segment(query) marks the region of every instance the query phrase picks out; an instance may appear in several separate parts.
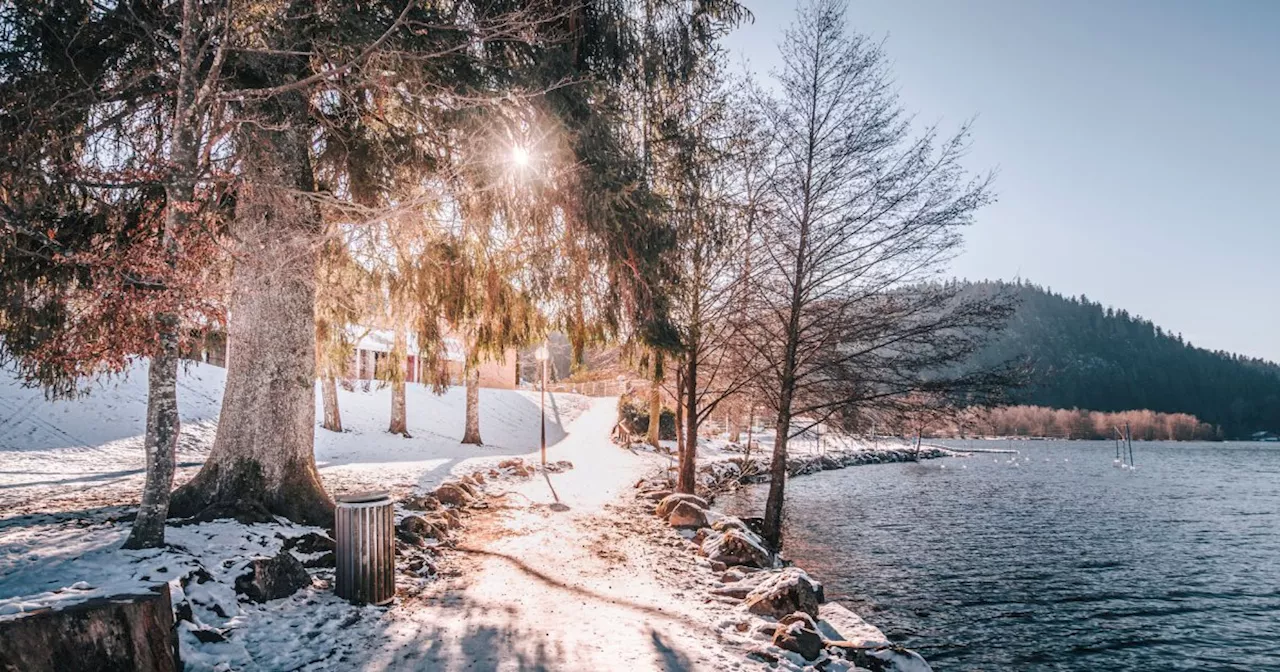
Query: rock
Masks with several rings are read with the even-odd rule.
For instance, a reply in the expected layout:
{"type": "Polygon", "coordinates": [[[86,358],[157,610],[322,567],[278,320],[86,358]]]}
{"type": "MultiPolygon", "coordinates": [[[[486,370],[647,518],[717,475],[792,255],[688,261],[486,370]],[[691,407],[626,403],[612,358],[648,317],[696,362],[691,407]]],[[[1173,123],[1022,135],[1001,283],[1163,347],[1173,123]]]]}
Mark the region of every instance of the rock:
{"type": "Polygon", "coordinates": [[[818,614],[819,620],[817,625],[819,633],[829,640],[847,642],[858,647],[876,647],[889,645],[889,641],[882,631],[866,622],[858,615],[838,603],[833,602],[820,605],[818,614]]]}
{"type": "Polygon", "coordinates": [[[310,554],[326,552],[332,552],[336,550],[336,541],[323,534],[313,532],[287,539],[283,546],[284,550],[289,550],[305,554],[310,554]]]}
{"type": "Polygon", "coordinates": [[[649,492],[641,493],[638,497],[657,503],[673,493],[669,490],[658,490],[649,492]]]}
{"type": "Polygon", "coordinates": [[[819,611],[821,584],[811,579],[804,571],[794,567],[789,567],[768,575],[745,597],[747,609],[754,614],[776,618],[781,618],[798,611],[803,612],[816,619],[819,611]]]}
{"type": "MultiPolygon", "coordinates": [[[[701,546],[710,532],[707,527],[699,527],[690,539],[690,542],[699,547],[699,551],[701,546]]],[[[714,564],[718,564],[723,565],[723,563],[717,563],[714,564]]]]}
{"type": "Polygon", "coordinates": [[[438,537],[442,536],[442,529],[438,524],[419,516],[410,515],[402,519],[398,525],[398,530],[405,533],[422,537],[438,537]]]}
{"type": "Polygon", "coordinates": [[[481,471],[476,471],[471,476],[474,482],[478,485],[485,485],[485,478],[481,471]]]}
{"type": "Polygon", "coordinates": [[[467,486],[461,482],[444,483],[435,490],[435,497],[442,503],[457,507],[461,507],[471,503],[474,499],[474,494],[468,490],[469,486],[467,486]]]}
{"type": "Polygon", "coordinates": [[[669,495],[661,500],[657,505],[655,509],[655,515],[662,518],[668,517],[679,502],[690,502],[702,509],[706,509],[708,506],[707,500],[692,494],[677,493],[669,495]]]}
{"type": "Polygon", "coordinates": [[[523,460],[520,458],[511,458],[500,461],[497,465],[498,469],[504,469],[502,470],[521,468],[523,467],[523,460]]]}
{"type": "Polygon", "coordinates": [[[28,672],[61,672],[65,670],[128,670],[142,672],[172,672],[181,668],[168,583],[161,583],[150,593],[99,598],[57,609],[44,610],[0,621],[0,669],[28,672]]]}
{"type": "Polygon", "coordinates": [[[872,672],[932,672],[931,666],[917,653],[908,649],[894,646],[863,651],[858,663],[872,672]]]}
{"type": "Polygon", "coordinates": [[[783,624],[775,631],[772,642],[777,647],[800,654],[807,660],[814,660],[822,653],[824,646],[823,640],[812,625],[812,620],[796,619],[787,624],[783,624]]]}
{"type": "Polygon", "coordinates": [[[289,552],[283,551],[272,558],[259,558],[250,562],[249,572],[236,578],[234,586],[236,592],[244,595],[253,602],[263,602],[288,596],[300,589],[311,584],[311,577],[299,561],[289,552]]]}
{"type": "Polygon", "coordinates": [[[423,511],[433,511],[440,508],[440,502],[435,496],[428,494],[421,494],[419,495],[413,495],[402,500],[401,504],[405,509],[423,511]]]}
{"type": "Polygon", "coordinates": [[[687,528],[694,529],[707,527],[707,516],[705,511],[690,501],[678,501],[667,518],[670,526],[678,528],[687,528]]]}
{"type": "Polygon", "coordinates": [[[741,530],[735,529],[728,529],[722,532],[709,533],[700,548],[709,560],[721,562],[730,566],[740,565],[764,568],[775,567],[776,560],[764,547],[741,530]]]}

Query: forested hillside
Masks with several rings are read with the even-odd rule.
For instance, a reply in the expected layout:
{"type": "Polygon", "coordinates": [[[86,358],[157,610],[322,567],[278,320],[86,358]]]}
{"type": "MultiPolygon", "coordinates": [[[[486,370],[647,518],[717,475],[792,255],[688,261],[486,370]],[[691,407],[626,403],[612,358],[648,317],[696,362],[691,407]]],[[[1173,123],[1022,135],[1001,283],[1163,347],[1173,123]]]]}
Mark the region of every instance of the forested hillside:
{"type": "MultiPolygon", "coordinates": [[[[1090,301],[1087,297],[1066,297],[1028,283],[973,283],[969,292],[1009,292],[1019,304],[1015,314],[1001,337],[978,356],[978,364],[983,365],[1024,357],[1032,368],[1026,386],[1010,391],[1010,403],[1104,411],[1147,409],[1160,412],[1187,413],[1221,428],[1226,438],[1245,438],[1256,431],[1280,431],[1280,366],[1264,360],[1199,348],[1143,318],[1090,301]]],[[[1244,320],[1239,328],[1250,328],[1244,320]]]]}

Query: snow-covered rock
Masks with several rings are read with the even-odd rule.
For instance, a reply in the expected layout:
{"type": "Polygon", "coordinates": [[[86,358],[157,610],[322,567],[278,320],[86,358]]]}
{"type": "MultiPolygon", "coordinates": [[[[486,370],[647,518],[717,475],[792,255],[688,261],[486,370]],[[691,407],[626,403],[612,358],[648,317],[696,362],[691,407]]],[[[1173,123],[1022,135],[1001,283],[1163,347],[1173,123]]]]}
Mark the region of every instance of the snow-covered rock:
{"type": "Polygon", "coordinates": [[[439,486],[434,493],[436,498],[442,503],[458,507],[466,506],[476,499],[474,493],[468,485],[461,481],[455,482],[445,483],[439,486]]]}
{"type": "Polygon", "coordinates": [[[815,621],[807,613],[797,612],[783,618],[779,627],[775,630],[772,640],[772,644],[782,649],[800,654],[807,660],[816,660],[821,654],[825,645],[823,639],[817,630],[815,621]]]}
{"type": "Polygon", "coordinates": [[[777,565],[776,558],[756,539],[741,529],[732,528],[719,532],[710,532],[701,545],[701,550],[709,560],[721,562],[730,566],[742,565],[761,568],[771,568],[777,565]]]}
{"type": "Polygon", "coordinates": [[[237,578],[235,582],[235,591],[255,602],[264,602],[289,596],[306,586],[311,585],[311,577],[299,561],[287,551],[283,551],[271,558],[259,558],[252,561],[248,567],[249,572],[237,578]]]}
{"type": "Polygon", "coordinates": [[[702,509],[706,509],[708,505],[706,500],[695,495],[682,493],[676,493],[663,498],[657,505],[655,509],[655,515],[662,518],[668,517],[680,502],[690,502],[702,509]]]}
{"type": "Polygon", "coordinates": [[[880,629],[868,623],[857,614],[837,602],[827,602],[819,606],[817,627],[826,640],[837,641],[845,641],[855,646],[864,647],[889,646],[889,640],[880,629]]]}
{"type": "Polygon", "coordinates": [[[669,525],[676,528],[685,528],[694,529],[706,527],[708,523],[707,511],[688,500],[677,502],[668,517],[669,525]]]}
{"type": "Polygon", "coordinates": [[[780,618],[798,611],[803,612],[816,619],[822,598],[822,585],[810,578],[803,570],[793,567],[788,567],[765,577],[746,595],[745,604],[749,612],[759,615],[780,618]]]}

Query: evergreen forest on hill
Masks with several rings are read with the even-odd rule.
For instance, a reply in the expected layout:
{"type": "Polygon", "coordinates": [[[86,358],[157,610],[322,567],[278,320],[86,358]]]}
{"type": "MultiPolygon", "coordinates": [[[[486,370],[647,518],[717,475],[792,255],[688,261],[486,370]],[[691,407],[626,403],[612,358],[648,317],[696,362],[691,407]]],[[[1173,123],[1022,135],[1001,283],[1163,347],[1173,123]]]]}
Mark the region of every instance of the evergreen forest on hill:
{"type": "Polygon", "coordinates": [[[1144,409],[1165,413],[1187,413],[1218,427],[1227,439],[1247,438],[1259,431],[1280,432],[1280,366],[1269,361],[1221,351],[1203,349],[1137,315],[1094,302],[1083,296],[1070,298],[1029,283],[983,282],[969,284],[965,291],[982,294],[1006,293],[1016,301],[1017,309],[1002,334],[976,357],[974,364],[982,367],[1009,360],[1024,360],[1030,368],[1025,385],[1008,392],[1008,403],[1068,409],[1073,408],[1107,412],[1144,409]]]}

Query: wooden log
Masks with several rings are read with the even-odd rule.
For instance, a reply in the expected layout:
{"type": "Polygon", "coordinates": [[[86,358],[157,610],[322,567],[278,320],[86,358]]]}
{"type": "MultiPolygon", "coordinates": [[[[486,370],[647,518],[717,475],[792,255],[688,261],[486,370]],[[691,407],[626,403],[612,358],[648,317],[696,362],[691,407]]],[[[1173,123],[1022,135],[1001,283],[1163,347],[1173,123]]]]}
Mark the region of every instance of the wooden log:
{"type": "Polygon", "coordinates": [[[71,670],[82,672],[173,672],[181,668],[168,584],[160,584],[154,592],[94,599],[63,608],[38,611],[13,619],[0,621],[0,672],[60,672],[71,670]]]}

